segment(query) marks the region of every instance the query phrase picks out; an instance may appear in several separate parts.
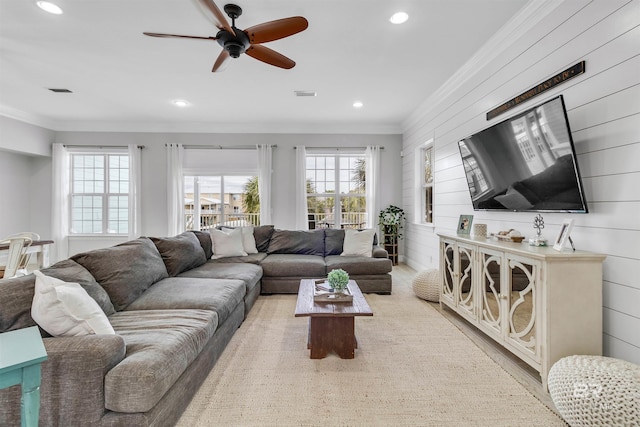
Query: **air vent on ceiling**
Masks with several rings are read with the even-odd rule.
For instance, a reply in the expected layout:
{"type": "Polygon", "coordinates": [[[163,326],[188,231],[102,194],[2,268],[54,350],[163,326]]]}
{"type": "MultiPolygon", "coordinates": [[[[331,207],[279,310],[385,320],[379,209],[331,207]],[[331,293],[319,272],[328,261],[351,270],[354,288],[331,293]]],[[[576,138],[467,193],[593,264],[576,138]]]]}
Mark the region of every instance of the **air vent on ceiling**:
{"type": "Polygon", "coordinates": [[[316,91],[308,90],[295,90],[294,92],[296,97],[313,97],[317,96],[317,92],[316,91]]]}
{"type": "Polygon", "coordinates": [[[72,91],[68,90],[69,89],[59,88],[47,88],[51,91],[57,93],[72,93],[72,91]]]}

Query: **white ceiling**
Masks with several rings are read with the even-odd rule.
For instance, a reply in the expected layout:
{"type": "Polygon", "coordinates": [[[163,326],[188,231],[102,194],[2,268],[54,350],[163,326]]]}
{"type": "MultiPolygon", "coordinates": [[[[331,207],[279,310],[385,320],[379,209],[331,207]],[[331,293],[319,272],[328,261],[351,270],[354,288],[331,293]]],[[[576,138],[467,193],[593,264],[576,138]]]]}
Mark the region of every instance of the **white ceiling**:
{"type": "MultiPolygon", "coordinates": [[[[0,114],[59,130],[215,131],[328,132],[341,128],[361,132],[398,132],[404,119],[457,70],[528,1],[517,0],[237,0],[244,13],[235,23],[241,29],[271,20],[298,15],[308,18],[309,29],[291,37],[265,44],[297,62],[292,70],[276,68],[244,55],[232,61],[223,73],[210,73],[221,47],[214,41],[144,37],[143,31],[205,36],[214,36],[218,31],[193,0],[52,0],[64,9],[64,15],[50,15],[37,8],[34,0],[0,0],[0,114]],[[406,24],[392,25],[387,18],[400,9],[411,15],[406,24]],[[294,90],[316,90],[317,97],[294,97],[294,90]],[[179,110],[170,101],[184,98],[192,104],[179,110]],[[55,94],[46,88],[67,88],[72,94],[55,94]],[[365,106],[359,110],[352,107],[354,100],[361,100],[365,106]]],[[[220,10],[226,3],[216,0],[220,10]]]]}

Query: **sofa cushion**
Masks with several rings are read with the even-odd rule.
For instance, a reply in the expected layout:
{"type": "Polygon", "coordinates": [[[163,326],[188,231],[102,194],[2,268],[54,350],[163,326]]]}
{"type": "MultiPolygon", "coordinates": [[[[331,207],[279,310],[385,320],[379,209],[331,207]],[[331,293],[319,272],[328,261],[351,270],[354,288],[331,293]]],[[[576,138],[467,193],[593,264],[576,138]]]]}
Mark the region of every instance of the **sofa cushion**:
{"type": "Polygon", "coordinates": [[[267,252],[270,241],[274,231],[274,225],[262,225],[254,227],[254,236],[256,243],[256,247],[259,252],[267,252]]]}
{"type": "Polygon", "coordinates": [[[6,332],[33,326],[37,325],[30,315],[32,302],[34,294],[35,277],[32,273],[28,275],[9,279],[0,280],[0,332],[6,332]]]}
{"type": "Polygon", "coordinates": [[[215,260],[211,260],[205,264],[194,269],[182,273],[179,277],[201,278],[222,279],[232,279],[241,280],[245,283],[246,291],[248,295],[257,285],[262,277],[263,271],[261,267],[257,265],[248,263],[226,263],[215,260]]]}
{"type": "Polygon", "coordinates": [[[78,283],[66,282],[56,278],[44,275],[41,271],[35,271],[36,280],[31,312],[32,317],[38,324],[42,328],[53,336],[78,336],[94,334],[115,334],[105,314],[98,304],[78,283]]]}
{"type": "Polygon", "coordinates": [[[212,242],[210,233],[208,232],[196,230],[190,230],[198,239],[205,253],[205,256],[207,260],[211,258],[213,254],[212,242]]]}
{"type": "Polygon", "coordinates": [[[124,309],[154,283],[168,276],[166,268],[161,256],[153,242],[144,236],[140,238],[107,248],[95,250],[75,255],[72,259],[85,267],[108,293],[115,309],[119,311],[124,309]]]}
{"type": "Polygon", "coordinates": [[[250,254],[246,256],[230,257],[209,260],[208,263],[246,263],[250,264],[259,265],[269,254],[262,252],[260,252],[256,254],[250,254]]]}
{"type": "Polygon", "coordinates": [[[345,234],[342,256],[364,256],[371,257],[372,253],[375,230],[371,229],[368,229],[360,231],[353,229],[346,229],[345,234]]]}
{"type": "Polygon", "coordinates": [[[324,256],[324,230],[320,229],[321,230],[307,231],[275,230],[271,238],[267,252],[270,254],[286,254],[311,255],[324,256]]]}
{"type": "Polygon", "coordinates": [[[325,249],[324,256],[333,255],[340,255],[343,251],[343,247],[345,236],[345,229],[324,229],[325,237],[325,249]]]}
{"type": "Polygon", "coordinates": [[[126,357],[105,375],[105,408],[112,411],[130,413],[145,412],[153,408],[200,353],[213,335],[218,325],[217,315],[214,311],[187,309],[185,310],[164,310],[130,311],[114,313],[109,319],[117,334],[124,338],[126,346],[126,357]]]}
{"type": "Polygon", "coordinates": [[[95,279],[88,270],[76,262],[70,259],[66,259],[56,263],[49,267],[42,269],[41,272],[46,275],[52,277],[68,282],[72,282],[79,283],[85,290],[98,304],[103,311],[107,316],[115,312],[113,305],[105,289],[97,283],[95,279]]]}
{"type": "Polygon", "coordinates": [[[372,275],[389,273],[392,269],[392,261],[386,258],[376,258],[357,256],[345,256],[333,255],[325,257],[325,260],[327,271],[331,271],[333,269],[343,269],[350,275],[372,275]]]}
{"type": "Polygon", "coordinates": [[[175,277],[163,279],[150,288],[139,298],[127,307],[127,311],[134,311],[168,309],[204,309],[214,311],[218,314],[219,324],[223,324],[239,303],[243,302],[246,286],[243,280],[175,277]]]}
{"type": "MultiPolygon", "coordinates": [[[[248,254],[255,254],[259,252],[256,247],[256,243],[254,235],[254,226],[244,226],[239,228],[241,229],[243,249],[248,254]]],[[[224,231],[232,230],[237,227],[227,227],[223,226],[219,228],[224,231]]]]}
{"type": "Polygon", "coordinates": [[[174,237],[169,237],[161,238],[151,237],[165,264],[169,276],[175,276],[186,270],[196,267],[205,263],[207,259],[204,251],[198,239],[194,233],[190,232],[185,232],[174,237]]]}
{"type": "Polygon", "coordinates": [[[261,264],[263,271],[263,276],[280,277],[320,278],[326,276],[325,262],[322,256],[290,254],[270,254],[261,264]]]}
{"type": "Polygon", "coordinates": [[[212,240],[213,253],[212,259],[217,259],[227,257],[245,256],[248,255],[244,250],[242,232],[241,228],[236,229],[226,228],[225,230],[211,229],[210,232],[212,240]]]}

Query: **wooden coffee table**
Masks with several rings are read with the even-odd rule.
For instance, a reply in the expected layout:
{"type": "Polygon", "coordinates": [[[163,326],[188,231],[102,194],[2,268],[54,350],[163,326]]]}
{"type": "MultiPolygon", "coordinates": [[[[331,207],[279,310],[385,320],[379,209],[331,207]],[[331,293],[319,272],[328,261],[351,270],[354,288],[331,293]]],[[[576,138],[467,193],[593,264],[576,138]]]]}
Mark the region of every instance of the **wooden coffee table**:
{"type": "Polygon", "coordinates": [[[303,279],[300,284],[295,313],[296,317],[310,316],[309,322],[308,345],[311,359],[320,359],[325,357],[333,350],[338,356],[344,359],[354,359],[355,348],[358,348],[354,330],[355,316],[373,316],[373,313],[356,282],[350,279],[348,288],[353,296],[353,302],[315,302],[313,298],[314,294],[314,279],[303,279]]]}

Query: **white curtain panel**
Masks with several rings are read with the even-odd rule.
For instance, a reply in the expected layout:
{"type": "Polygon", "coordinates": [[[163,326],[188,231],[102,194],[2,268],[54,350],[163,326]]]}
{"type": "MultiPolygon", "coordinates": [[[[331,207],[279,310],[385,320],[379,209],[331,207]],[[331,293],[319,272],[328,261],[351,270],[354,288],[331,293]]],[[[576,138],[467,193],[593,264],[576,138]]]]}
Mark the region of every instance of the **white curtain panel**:
{"type": "Polygon", "coordinates": [[[368,146],[365,151],[366,165],[365,175],[366,179],[367,221],[367,228],[375,228],[377,224],[377,220],[380,209],[380,176],[380,152],[381,150],[379,146],[368,146]]]}
{"type": "Polygon", "coordinates": [[[168,215],[168,236],[174,236],[184,231],[184,202],[183,179],[183,165],[184,149],[182,144],[167,144],[167,201],[168,205],[167,209],[168,215]]]}
{"type": "Polygon", "coordinates": [[[140,236],[141,231],[141,209],[140,205],[141,185],[141,149],[135,144],[128,144],[129,166],[129,232],[128,237],[130,241],[140,236]]]}
{"type": "Polygon", "coordinates": [[[296,146],[296,153],[295,202],[295,211],[296,213],[295,230],[308,230],[308,211],[307,204],[306,181],[306,151],[305,146],[296,146]]]}
{"type": "Polygon", "coordinates": [[[68,152],[64,145],[59,143],[54,143],[52,147],[52,223],[52,239],[54,242],[50,255],[52,263],[66,259],[69,255],[69,243],[68,239],[69,235],[70,175],[70,157],[68,152]]]}
{"type": "Polygon", "coordinates": [[[258,179],[260,206],[260,224],[267,225],[272,223],[271,215],[272,209],[271,205],[272,171],[272,146],[268,144],[257,144],[258,162],[258,179]]]}

